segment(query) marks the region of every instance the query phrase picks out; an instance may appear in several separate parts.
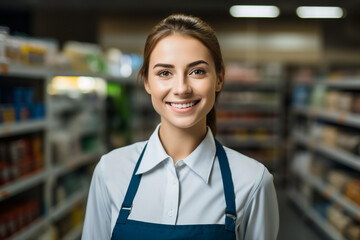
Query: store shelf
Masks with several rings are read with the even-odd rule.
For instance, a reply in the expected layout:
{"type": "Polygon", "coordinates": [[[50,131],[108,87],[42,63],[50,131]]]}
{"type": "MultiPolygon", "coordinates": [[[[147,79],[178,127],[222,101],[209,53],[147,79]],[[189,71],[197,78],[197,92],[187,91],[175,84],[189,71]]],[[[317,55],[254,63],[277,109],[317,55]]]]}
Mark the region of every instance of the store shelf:
{"type": "Polygon", "coordinates": [[[299,80],[295,80],[295,85],[305,85],[310,87],[315,86],[321,86],[334,89],[345,90],[359,90],[360,88],[360,78],[352,77],[348,77],[350,78],[344,78],[336,80],[318,80],[311,82],[306,82],[299,80]]]}
{"type": "Polygon", "coordinates": [[[50,221],[56,221],[60,219],[65,215],[71,211],[73,207],[85,201],[88,193],[87,188],[86,190],[82,190],[77,193],[76,193],[71,196],[63,203],[56,207],[52,210],[50,211],[49,216],[50,221]]]}
{"type": "Polygon", "coordinates": [[[276,103],[265,103],[267,102],[259,103],[248,103],[236,102],[232,102],[222,101],[224,102],[219,102],[217,105],[218,108],[222,110],[229,110],[235,112],[241,112],[248,111],[255,112],[272,113],[280,111],[280,105],[276,103]]]}
{"type": "Polygon", "coordinates": [[[32,120],[8,124],[0,124],[0,137],[4,137],[22,134],[24,134],[41,130],[45,129],[48,125],[48,121],[43,119],[41,120],[32,120]]]}
{"type": "Polygon", "coordinates": [[[227,82],[224,85],[222,90],[231,92],[232,91],[278,91],[279,89],[279,83],[277,82],[266,82],[262,81],[260,82],[252,83],[248,83],[238,82],[240,83],[227,82]]]}
{"type": "Polygon", "coordinates": [[[325,86],[333,88],[342,89],[356,90],[360,90],[360,78],[344,78],[334,81],[328,81],[325,83],[325,86]]]}
{"type": "Polygon", "coordinates": [[[316,226],[320,228],[328,237],[329,239],[336,240],[347,240],[330,224],[319,214],[307,203],[303,196],[299,194],[294,190],[289,190],[288,194],[287,195],[291,201],[295,203],[296,206],[300,209],[301,209],[301,212],[307,216],[307,218],[314,222],[316,226]]]}
{"type": "Polygon", "coordinates": [[[348,199],[342,194],[338,192],[335,188],[321,179],[317,177],[313,176],[309,174],[298,174],[304,182],[305,182],[313,187],[324,196],[328,199],[335,203],[339,205],[351,216],[355,219],[359,220],[360,222],[360,206],[359,206],[348,199]]]}
{"type": "Polygon", "coordinates": [[[276,136],[269,137],[262,139],[256,139],[250,138],[242,139],[236,136],[232,136],[232,135],[228,136],[220,135],[217,138],[226,146],[227,146],[231,148],[246,148],[259,147],[257,148],[277,147],[279,144],[280,139],[276,136]]]}
{"type": "Polygon", "coordinates": [[[18,233],[17,233],[11,237],[10,238],[9,240],[25,240],[34,239],[34,235],[38,233],[43,229],[44,229],[50,224],[47,218],[40,218],[32,223],[32,224],[23,230],[18,233]]]}
{"type": "Polygon", "coordinates": [[[330,121],[334,123],[345,125],[352,127],[360,128],[360,114],[346,113],[336,112],[332,112],[324,110],[310,108],[306,107],[297,106],[293,108],[294,113],[304,115],[309,117],[314,118],[330,121]]]}
{"type": "Polygon", "coordinates": [[[48,177],[49,173],[48,171],[40,171],[42,172],[34,173],[29,176],[27,176],[13,182],[11,182],[1,187],[0,188],[0,201],[8,198],[16,194],[32,187],[42,182],[48,177]]]}
{"type": "Polygon", "coordinates": [[[276,130],[279,128],[279,124],[280,124],[278,119],[262,119],[264,118],[247,120],[237,118],[235,119],[218,120],[217,123],[218,130],[232,128],[246,127],[247,129],[252,128],[263,128],[276,130]]]}
{"type": "Polygon", "coordinates": [[[314,150],[329,157],[335,161],[348,166],[357,170],[360,171],[360,163],[359,159],[360,157],[340,149],[332,147],[327,146],[318,141],[305,136],[305,135],[296,131],[294,131],[292,135],[295,142],[299,143],[306,146],[310,149],[314,150]]]}
{"type": "Polygon", "coordinates": [[[58,176],[64,174],[64,173],[72,171],[82,166],[87,165],[94,162],[98,161],[101,155],[101,153],[88,153],[84,154],[81,154],[72,158],[69,162],[63,163],[62,165],[54,167],[51,172],[52,174],[52,176],[58,176]]]}
{"type": "Polygon", "coordinates": [[[82,224],[78,226],[73,229],[64,237],[63,236],[63,240],[76,240],[80,238],[82,233],[83,225],[84,224],[82,224]]]}
{"type": "Polygon", "coordinates": [[[35,78],[44,78],[48,76],[52,73],[52,69],[50,67],[44,66],[30,66],[12,63],[8,65],[8,69],[7,72],[0,72],[0,76],[9,76],[16,77],[35,78]]]}

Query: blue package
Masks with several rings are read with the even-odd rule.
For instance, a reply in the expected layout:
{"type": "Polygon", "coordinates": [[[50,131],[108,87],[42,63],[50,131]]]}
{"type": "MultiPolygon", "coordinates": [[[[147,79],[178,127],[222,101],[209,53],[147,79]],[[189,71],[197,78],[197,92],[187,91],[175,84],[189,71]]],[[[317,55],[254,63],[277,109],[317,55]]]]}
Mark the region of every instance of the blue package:
{"type": "Polygon", "coordinates": [[[31,104],[33,102],[34,90],[31,88],[25,88],[23,91],[24,103],[27,104],[31,104]]]}

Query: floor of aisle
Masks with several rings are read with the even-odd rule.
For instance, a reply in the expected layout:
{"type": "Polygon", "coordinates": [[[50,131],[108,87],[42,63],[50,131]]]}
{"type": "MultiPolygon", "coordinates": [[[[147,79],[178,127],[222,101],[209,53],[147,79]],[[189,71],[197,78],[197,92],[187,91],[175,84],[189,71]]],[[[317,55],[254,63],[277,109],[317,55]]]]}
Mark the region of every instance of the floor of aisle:
{"type": "Polygon", "coordinates": [[[278,236],[278,240],[322,240],[326,239],[319,229],[316,229],[316,226],[313,226],[311,221],[304,216],[301,212],[286,196],[286,189],[278,186],[277,192],[280,216],[280,227],[278,236]]]}

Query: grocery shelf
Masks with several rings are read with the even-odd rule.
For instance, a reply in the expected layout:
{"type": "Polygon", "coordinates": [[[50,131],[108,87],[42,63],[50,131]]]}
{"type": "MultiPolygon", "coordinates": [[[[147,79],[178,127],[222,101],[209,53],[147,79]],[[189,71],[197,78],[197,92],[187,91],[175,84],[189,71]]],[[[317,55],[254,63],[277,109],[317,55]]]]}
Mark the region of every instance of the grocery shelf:
{"type": "Polygon", "coordinates": [[[22,122],[10,123],[4,124],[0,124],[0,137],[4,137],[22,134],[24,134],[36,131],[45,129],[48,125],[48,121],[44,119],[40,119],[42,120],[30,120],[22,122]]]}
{"type": "Polygon", "coordinates": [[[308,219],[312,221],[327,235],[329,239],[336,240],[347,240],[329,223],[318,213],[308,204],[302,195],[298,193],[294,190],[289,190],[287,194],[288,198],[299,208],[301,209],[302,213],[306,215],[308,219]]]}
{"type": "Polygon", "coordinates": [[[312,118],[317,118],[348,126],[360,128],[360,114],[356,114],[343,112],[332,112],[324,110],[305,107],[299,106],[297,106],[293,108],[294,113],[308,116],[312,118]]]}
{"type": "Polygon", "coordinates": [[[264,139],[245,138],[243,139],[236,136],[231,135],[227,136],[218,134],[217,138],[225,145],[231,148],[239,148],[260,147],[262,148],[267,147],[277,147],[279,144],[279,137],[275,136],[267,137],[262,138],[264,139]]]}
{"type": "Polygon", "coordinates": [[[0,76],[22,77],[27,78],[45,78],[53,76],[84,76],[95,77],[104,79],[108,81],[125,83],[131,85],[137,85],[137,80],[136,73],[132,74],[131,76],[126,78],[122,77],[112,76],[107,74],[88,72],[83,72],[75,71],[71,69],[64,69],[48,66],[16,64],[17,63],[9,63],[6,71],[0,71],[0,76]]]}
{"type": "Polygon", "coordinates": [[[28,65],[16,64],[12,63],[8,65],[8,69],[7,72],[0,72],[0,76],[24,77],[27,78],[44,78],[50,75],[52,71],[53,70],[49,67],[45,66],[41,66],[33,65],[35,66],[28,65]]]}
{"type": "Polygon", "coordinates": [[[13,182],[11,182],[5,185],[0,187],[0,201],[8,198],[37,184],[42,182],[48,177],[49,173],[48,171],[40,171],[42,172],[34,173],[31,175],[22,178],[13,182]]]}
{"type": "Polygon", "coordinates": [[[359,156],[358,156],[337,148],[327,146],[324,144],[320,143],[320,142],[305,136],[305,135],[295,130],[292,134],[293,138],[296,142],[304,145],[308,147],[309,148],[328,156],[332,159],[338,162],[360,171],[360,165],[359,156]]]}
{"type": "Polygon", "coordinates": [[[232,102],[222,101],[224,102],[219,102],[217,105],[218,108],[222,110],[228,110],[236,112],[240,112],[247,111],[257,112],[272,113],[280,111],[280,105],[276,103],[265,103],[267,102],[259,103],[252,103],[232,102]]]}
{"type": "Polygon", "coordinates": [[[301,177],[302,181],[303,181],[314,187],[318,192],[322,193],[322,195],[331,200],[342,207],[347,213],[355,219],[356,219],[360,220],[360,206],[359,206],[355,203],[354,203],[329,184],[317,177],[313,176],[309,174],[297,174],[301,177]]]}
{"type": "Polygon", "coordinates": [[[9,240],[25,240],[34,239],[34,235],[38,233],[50,224],[47,218],[40,218],[39,219],[34,221],[32,224],[21,231],[12,236],[11,236],[9,240]]]}
{"type": "Polygon", "coordinates": [[[52,221],[57,221],[69,212],[71,211],[74,206],[86,200],[87,194],[88,194],[88,190],[86,189],[87,190],[82,190],[74,194],[67,199],[66,199],[65,203],[63,203],[56,207],[52,210],[50,210],[49,216],[49,220],[52,221]]]}
{"type": "Polygon", "coordinates": [[[65,240],[76,240],[80,238],[82,233],[83,225],[84,224],[79,224],[81,225],[77,226],[69,232],[66,236],[61,239],[65,240]]]}
{"type": "Polygon", "coordinates": [[[360,88],[360,78],[356,78],[352,77],[354,78],[345,78],[334,81],[329,80],[327,81],[322,81],[318,83],[326,86],[327,87],[340,89],[359,90],[360,88]]]}
{"type": "Polygon", "coordinates": [[[232,91],[277,91],[279,88],[279,83],[277,82],[270,82],[262,81],[260,82],[249,83],[239,82],[227,82],[224,85],[222,90],[231,92],[232,91]]]}
{"type": "Polygon", "coordinates": [[[70,160],[67,162],[53,168],[51,172],[52,176],[58,176],[71,171],[85,165],[98,161],[101,155],[101,153],[84,153],[82,154],[81,154],[72,158],[72,160],[70,160]]]}
{"type": "Polygon", "coordinates": [[[227,119],[223,120],[221,119],[217,120],[217,126],[220,131],[220,129],[235,128],[239,127],[254,128],[263,128],[276,130],[280,127],[279,126],[280,123],[278,119],[266,119],[262,118],[258,119],[251,119],[247,120],[235,118],[236,119],[227,119]]]}
{"type": "Polygon", "coordinates": [[[360,78],[354,77],[347,77],[349,78],[344,78],[336,80],[316,80],[312,82],[305,82],[299,79],[295,79],[295,85],[305,85],[310,87],[315,86],[323,86],[328,88],[346,90],[359,90],[360,88],[360,78]]]}

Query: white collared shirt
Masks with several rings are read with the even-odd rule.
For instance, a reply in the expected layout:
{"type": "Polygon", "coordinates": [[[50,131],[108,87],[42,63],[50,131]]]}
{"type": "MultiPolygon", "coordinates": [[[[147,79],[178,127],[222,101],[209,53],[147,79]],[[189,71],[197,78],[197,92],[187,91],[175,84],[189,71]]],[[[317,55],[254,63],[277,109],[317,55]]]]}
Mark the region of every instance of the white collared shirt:
{"type": "MultiPolygon", "coordinates": [[[[151,136],[142,160],[136,174],[142,174],[142,178],[134,200],[129,219],[154,223],[178,225],[195,224],[225,224],[225,217],[224,212],[226,207],[221,173],[216,153],[215,141],[209,127],[206,136],[197,148],[187,157],[174,165],[172,158],[165,152],[158,135],[159,125],[151,136]]],[[[262,164],[235,151],[225,147],[233,179],[237,212],[236,229],[236,239],[251,240],[276,240],[279,226],[278,205],[272,176],[262,164]]],[[[94,171],[89,193],[82,238],[84,240],[103,240],[110,239],[136,163],[144,147],[147,142],[140,142],[114,150],[103,156],[94,171]]]]}

